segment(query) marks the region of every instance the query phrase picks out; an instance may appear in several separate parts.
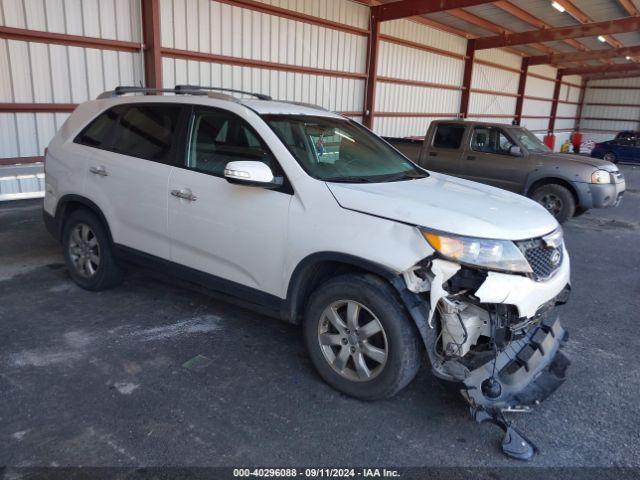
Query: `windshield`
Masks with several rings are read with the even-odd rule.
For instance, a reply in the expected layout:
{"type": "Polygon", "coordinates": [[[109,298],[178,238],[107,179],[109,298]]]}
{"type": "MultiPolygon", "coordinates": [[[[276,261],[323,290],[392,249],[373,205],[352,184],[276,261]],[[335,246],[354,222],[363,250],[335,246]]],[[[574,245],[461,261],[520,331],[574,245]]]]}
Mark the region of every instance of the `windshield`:
{"type": "Polygon", "coordinates": [[[263,115],[264,119],[308,174],[317,179],[333,182],[367,183],[406,180],[426,177],[428,174],[399,153],[378,137],[354,122],[346,119],[295,115],[263,115]]]}
{"type": "Polygon", "coordinates": [[[539,138],[529,131],[523,128],[512,128],[511,131],[512,135],[516,137],[517,141],[526,148],[529,153],[550,153],[551,151],[539,138]]]}

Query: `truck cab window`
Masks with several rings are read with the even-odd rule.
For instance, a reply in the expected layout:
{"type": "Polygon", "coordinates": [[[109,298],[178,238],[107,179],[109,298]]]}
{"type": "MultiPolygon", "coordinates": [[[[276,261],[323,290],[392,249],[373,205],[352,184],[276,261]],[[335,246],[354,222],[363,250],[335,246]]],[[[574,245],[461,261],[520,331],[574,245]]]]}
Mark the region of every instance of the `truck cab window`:
{"type": "Polygon", "coordinates": [[[516,145],[504,132],[496,128],[488,127],[479,127],[474,129],[471,144],[471,149],[478,152],[494,154],[509,155],[511,147],[516,145]]]}
{"type": "Polygon", "coordinates": [[[460,147],[465,130],[465,127],[461,125],[447,124],[439,124],[435,133],[433,144],[435,148],[453,149],[457,150],[460,147]]]}

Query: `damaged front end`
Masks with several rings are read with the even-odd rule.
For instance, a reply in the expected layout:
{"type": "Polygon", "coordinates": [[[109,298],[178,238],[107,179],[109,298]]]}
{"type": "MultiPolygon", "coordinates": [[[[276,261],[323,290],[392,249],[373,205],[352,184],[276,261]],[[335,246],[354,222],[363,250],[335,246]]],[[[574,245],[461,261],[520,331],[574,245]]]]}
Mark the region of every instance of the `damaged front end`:
{"type": "Polygon", "coordinates": [[[569,335],[561,325],[556,306],[566,303],[569,295],[569,260],[560,236],[556,235],[515,243],[530,266],[530,272],[516,273],[499,272],[455,262],[435,254],[402,274],[407,295],[413,297],[410,311],[421,332],[434,375],[459,391],[469,404],[473,418],[479,422],[490,421],[505,430],[504,453],[512,457],[526,460],[532,457],[537,449],[503,417],[504,411],[525,411],[544,400],[564,382],[566,369],[571,362],[561,350],[569,335]]]}

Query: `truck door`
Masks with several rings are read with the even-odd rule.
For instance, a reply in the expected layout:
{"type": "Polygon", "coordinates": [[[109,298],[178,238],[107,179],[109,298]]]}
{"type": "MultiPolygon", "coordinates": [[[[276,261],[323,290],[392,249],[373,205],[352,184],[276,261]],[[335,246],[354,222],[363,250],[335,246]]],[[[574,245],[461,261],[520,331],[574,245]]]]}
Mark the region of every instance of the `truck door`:
{"type": "Polygon", "coordinates": [[[504,129],[493,126],[476,126],[472,129],[470,141],[466,144],[466,151],[462,158],[460,176],[464,178],[515,192],[521,194],[527,175],[530,170],[528,157],[519,152],[519,146],[504,129]]]}
{"type": "Polygon", "coordinates": [[[437,123],[428,133],[426,137],[420,161],[420,165],[426,169],[442,173],[459,176],[460,171],[461,156],[464,151],[464,143],[466,126],[462,124],[450,123],[437,123]]]}

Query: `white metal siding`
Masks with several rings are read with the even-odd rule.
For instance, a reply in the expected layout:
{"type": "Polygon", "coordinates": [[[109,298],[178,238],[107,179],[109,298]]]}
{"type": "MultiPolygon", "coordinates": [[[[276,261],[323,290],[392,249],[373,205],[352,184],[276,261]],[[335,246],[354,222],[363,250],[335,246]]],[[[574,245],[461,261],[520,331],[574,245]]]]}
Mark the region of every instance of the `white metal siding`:
{"type": "Polygon", "coordinates": [[[615,79],[589,81],[585,94],[581,125],[582,130],[591,130],[602,131],[603,135],[610,138],[617,131],[630,129],[634,130],[640,128],[640,78],[623,78],[615,79]],[[595,86],[600,87],[633,87],[629,89],[605,88],[591,88],[595,86]],[[608,105],[590,105],[594,103],[608,105]]]}
{"type": "MultiPolygon", "coordinates": [[[[464,60],[453,57],[393,43],[382,40],[379,46],[378,75],[385,77],[461,87],[464,68],[464,60]]],[[[377,86],[375,111],[380,112],[412,113],[421,114],[456,114],[459,110],[461,90],[406,85],[378,81],[377,86]]],[[[461,38],[406,19],[382,23],[381,33],[457,54],[463,54],[466,49],[466,40],[461,38]]],[[[374,122],[374,131],[382,135],[391,136],[423,136],[430,122],[444,117],[392,117],[376,116],[374,122]]]]}
{"type": "MultiPolygon", "coordinates": [[[[510,123],[511,119],[503,116],[507,115],[511,116],[515,114],[516,97],[487,93],[472,92],[474,89],[492,92],[518,94],[519,73],[509,70],[476,62],[473,67],[469,108],[469,118],[491,122],[510,123]]],[[[519,69],[521,64],[521,57],[499,49],[489,49],[476,52],[476,60],[485,61],[512,69],[519,69]]]]}
{"type": "MultiPolygon", "coordinates": [[[[41,43],[0,39],[0,103],[80,103],[94,98],[104,91],[121,84],[136,85],[143,81],[142,54],[41,43]]],[[[139,0],[1,0],[0,24],[9,27],[118,40],[139,42],[141,37],[139,0]]],[[[52,137],[67,117],[68,113],[1,113],[0,118],[0,158],[40,156],[52,137]]]]}
{"type": "Polygon", "coordinates": [[[256,68],[168,58],[163,58],[163,82],[168,89],[178,84],[193,84],[210,85],[264,93],[281,100],[304,102],[316,104],[332,110],[350,112],[361,111],[364,91],[364,80],[349,79],[271,70],[256,68]]]}

